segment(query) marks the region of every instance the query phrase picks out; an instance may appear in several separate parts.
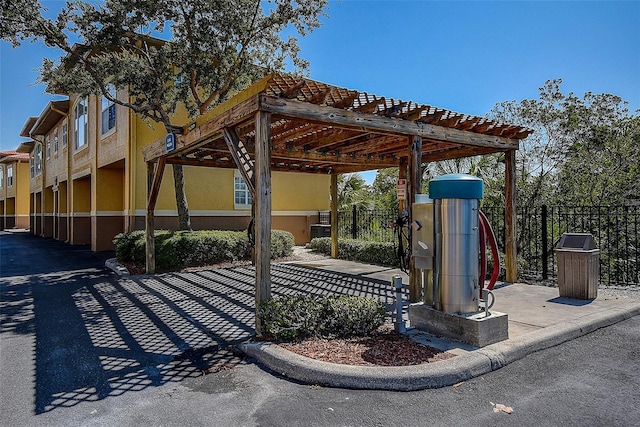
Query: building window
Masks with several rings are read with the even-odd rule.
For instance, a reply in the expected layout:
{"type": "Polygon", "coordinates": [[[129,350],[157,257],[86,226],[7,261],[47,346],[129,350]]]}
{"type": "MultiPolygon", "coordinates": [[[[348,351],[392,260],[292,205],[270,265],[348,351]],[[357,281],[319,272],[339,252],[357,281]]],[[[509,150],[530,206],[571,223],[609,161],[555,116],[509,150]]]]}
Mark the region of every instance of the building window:
{"type": "Polygon", "coordinates": [[[53,138],[53,146],[54,154],[56,154],[58,153],[59,143],[58,132],[58,128],[56,127],[54,131],[53,138]]]}
{"type": "Polygon", "coordinates": [[[35,169],[34,176],[36,176],[40,174],[42,170],[42,148],[41,144],[37,144],[35,149],[34,162],[34,167],[35,169]]]}
{"type": "Polygon", "coordinates": [[[0,189],[3,188],[4,178],[4,170],[2,166],[0,166],[0,189]]]}
{"type": "MultiPolygon", "coordinates": [[[[116,122],[116,104],[104,96],[102,96],[101,109],[102,107],[101,120],[101,127],[103,135],[110,131],[111,129],[115,128],[116,122]]],[[[116,90],[114,85],[109,84],[106,89],[111,97],[114,98],[116,97],[116,90]]]]}
{"type": "Polygon", "coordinates": [[[88,125],[87,121],[88,115],[87,98],[82,98],[77,104],[75,109],[74,120],[74,130],[75,146],[76,150],[84,146],[88,143],[88,125]]]}
{"type": "Polygon", "coordinates": [[[237,170],[234,173],[234,202],[236,208],[247,208],[251,206],[252,200],[250,191],[246,185],[244,179],[237,170]]]}
{"type": "Polygon", "coordinates": [[[7,168],[7,187],[12,187],[13,185],[13,167],[12,165],[8,165],[7,168]]]}
{"type": "Polygon", "coordinates": [[[49,135],[48,137],[47,135],[45,139],[46,145],[46,157],[48,160],[51,156],[51,143],[49,135]]]}
{"type": "Polygon", "coordinates": [[[34,178],[35,174],[35,159],[34,161],[35,154],[31,154],[30,159],[29,157],[30,171],[30,177],[33,178],[34,178]]]}
{"type": "Polygon", "coordinates": [[[67,145],[68,135],[67,123],[64,123],[62,127],[62,146],[64,147],[67,145]]]}

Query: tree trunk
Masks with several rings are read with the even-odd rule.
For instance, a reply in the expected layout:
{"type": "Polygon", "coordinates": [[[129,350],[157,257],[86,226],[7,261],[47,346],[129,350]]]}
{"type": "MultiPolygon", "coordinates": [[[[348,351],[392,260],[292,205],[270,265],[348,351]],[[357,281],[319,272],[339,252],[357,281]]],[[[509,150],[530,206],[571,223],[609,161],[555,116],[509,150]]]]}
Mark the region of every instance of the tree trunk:
{"type": "Polygon", "coordinates": [[[178,212],[179,226],[180,230],[191,230],[190,220],[190,216],[186,197],[184,189],[184,174],[182,165],[173,164],[173,172],[175,188],[175,192],[177,211],[178,212]]]}

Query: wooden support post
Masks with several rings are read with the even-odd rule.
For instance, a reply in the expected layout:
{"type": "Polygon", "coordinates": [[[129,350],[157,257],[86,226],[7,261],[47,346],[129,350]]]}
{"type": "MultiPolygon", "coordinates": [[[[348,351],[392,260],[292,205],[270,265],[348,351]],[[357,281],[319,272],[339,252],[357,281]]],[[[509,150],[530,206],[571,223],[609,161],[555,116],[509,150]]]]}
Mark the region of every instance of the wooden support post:
{"type": "Polygon", "coordinates": [[[156,269],[155,260],[155,240],[154,236],[155,222],[154,211],[164,171],[165,163],[165,158],[160,158],[156,164],[149,162],[147,164],[147,205],[145,232],[146,240],[146,274],[154,274],[156,269]]]}
{"type": "Polygon", "coordinates": [[[330,190],[331,194],[331,220],[330,218],[331,226],[331,257],[337,260],[339,251],[338,244],[338,187],[337,182],[338,178],[338,174],[331,174],[331,186],[330,190]]]}
{"type": "Polygon", "coordinates": [[[516,222],[516,206],[515,202],[516,178],[515,150],[508,150],[505,154],[505,234],[506,276],[506,282],[514,283],[518,280],[517,259],[516,222]]]}
{"type": "MultiPolygon", "coordinates": [[[[146,274],[155,274],[155,249],[154,230],[155,226],[154,209],[149,206],[147,202],[146,223],[145,227],[146,245],[146,274]]],[[[154,163],[147,163],[147,192],[148,202],[150,197],[153,185],[154,169],[154,163]]]]}
{"type": "MultiPolygon", "coordinates": [[[[402,158],[399,164],[399,166],[398,181],[402,180],[406,180],[407,176],[407,160],[406,158],[402,158]]],[[[406,201],[404,200],[398,200],[398,212],[402,214],[402,211],[406,209],[406,201]]]]}
{"type": "MultiPolygon", "coordinates": [[[[409,137],[410,160],[409,161],[409,183],[407,197],[407,209],[409,213],[409,249],[411,252],[413,245],[413,241],[412,224],[413,220],[412,213],[412,207],[415,202],[416,195],[420,192],[422,180],[421,172],[422,154],[422,138],[419,136],[409,137]]],[[[409,269],[409,301],[412,303],[418,302],[422,300],[422,282],[415,266],[415,260],[411,255],[409,269]]]]}
{"type": "Polygon", "coordinates": [[[258,111],[256,115],[255,127],[256,131],[255,152],[255,160],[254,164],[255,170],[255,186],[256,196],[254,201],[255,205],[255,241],[256,255],[255,300],[256,304],[255,329],[257,337],[263,334],[263,326],[259,314],[259,304],[271,298],[271,281],[270,272],[271,250],[271,216],[272,212],[271,181],[271,161],[270,144],[271,134],[270,130],[271,118],[269,113],[258,111]]]}

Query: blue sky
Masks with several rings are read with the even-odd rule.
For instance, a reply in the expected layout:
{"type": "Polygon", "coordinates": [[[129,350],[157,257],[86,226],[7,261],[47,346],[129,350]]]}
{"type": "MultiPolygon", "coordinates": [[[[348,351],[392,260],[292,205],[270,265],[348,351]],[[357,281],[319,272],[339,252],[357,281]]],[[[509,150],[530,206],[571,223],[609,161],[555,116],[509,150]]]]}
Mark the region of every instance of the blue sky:
{"type": "MultiPolygon", "coordinates": [[[[302,56],[311,61],[310,78],[323,82],[384,96],[420,102],[468,114],[485,115],[497,102],[537,97],[539,87],[548,79],[563,78],[562,90],[581,96],[587,91],[616,94],[627,100],[632,111],[640,109],[640,1],[610,1],[602,2],[580,1],[395,1],[345,0],[331,2],[323,26],[301,41],[302,56]]],[[[43,57],[58,58],[59,52],[39,44],[27,43],[17,49],[0,41],[0,150],[14,149],[23,139],[18,135],[28,116],[37,116],[52,98],[44,92],[44,86],[34,84],[43,57]]],[[[50,9],[62,3],[49,1],[50,9]]]]}

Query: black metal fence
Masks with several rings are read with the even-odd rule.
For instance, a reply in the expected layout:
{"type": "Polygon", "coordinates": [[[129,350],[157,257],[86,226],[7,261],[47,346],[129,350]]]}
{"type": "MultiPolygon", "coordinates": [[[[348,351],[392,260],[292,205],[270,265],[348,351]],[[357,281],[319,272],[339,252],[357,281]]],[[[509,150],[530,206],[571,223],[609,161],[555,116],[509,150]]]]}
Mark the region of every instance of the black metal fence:
{"type": "MultiPolygon", "coordinates": [[[[536,207],[522,207],[517,210],[517,243],[520,275],[525,278],[546,279],[557,275],[554,250],[563,232],[588,233],[593,235],[600,250],[600,283],[610,285],[640,285],[640,259],[639,255],[640,237],[640,206],[551,206],[544,205],[536,207]]],[[[504,250],[504,208],[483,206],[482,210],[486,213],[496,232],[501,249],[504,250]]]]}
{"type": "MultiPolygon", "coordinates": [[[[591,233],[594,237],[600,250],[600,283],[608,285],[640,285],[640,206],[549,206],[543,205],[517,208],[517,241],[519,273],[523,279],[546,279],[557,276],[554,248],[564,232],[591,233]]],[[[353,238],[374,241],[393,241],[393,232],[389,226],[397,216],[397,212],[353,209],[339,212],[338,223],[338,237],[353,238]]],[[[481,206],[493,228],[498,240],[500,248],[504,252],[504,207],[481,206]]]]}

